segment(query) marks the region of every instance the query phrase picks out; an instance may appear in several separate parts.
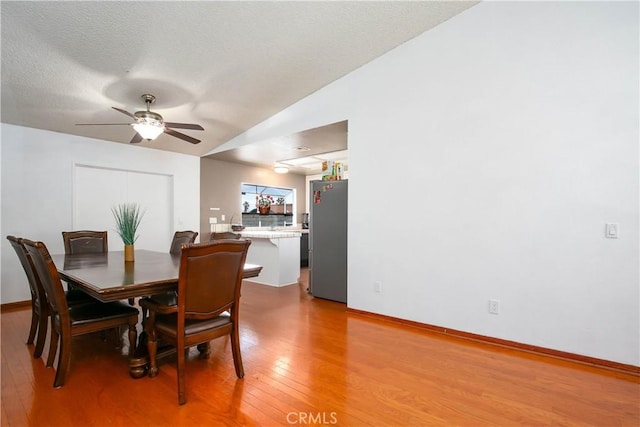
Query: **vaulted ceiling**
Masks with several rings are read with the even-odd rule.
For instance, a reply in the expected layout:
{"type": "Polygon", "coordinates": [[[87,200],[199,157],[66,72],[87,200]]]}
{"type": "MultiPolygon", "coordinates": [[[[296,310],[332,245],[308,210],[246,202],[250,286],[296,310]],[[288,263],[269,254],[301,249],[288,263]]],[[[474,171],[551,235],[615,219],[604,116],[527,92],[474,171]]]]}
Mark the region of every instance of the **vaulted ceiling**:
{"type": "MultiPolygon", "coordinates": [[[[146,108],[140,96],[146,93],[156,95],[151,110],[161,114],[165,121],[200,124],[205,131],[177,129],[203,142],[195,145],[165,134],[152,141],[141,141],[142,146],[201,156],[299,100],[399,45],[472,6],[477,2],[431,1],[336,2],[332,1],[245,2],[235,1],[112,2],[2,1],[0,5],[2,61],[1,122],[128,144],[135,134],[130,125],[77,126],[78,123],[132,123],[131,118],[112,108],[116,107],[132,113],[146,108]]],[[[322,128],[301,136],[307,145],[314,145],[313,137],[322,138],[322,128]]],[[[273,161],[262,147],[256,163],[273,161]]],[[[228,160],[237,161],[239,156],[227,153],[228,160]]],[[[329,126],[326,131],[335,133],[336,127],[329,126]]]]}

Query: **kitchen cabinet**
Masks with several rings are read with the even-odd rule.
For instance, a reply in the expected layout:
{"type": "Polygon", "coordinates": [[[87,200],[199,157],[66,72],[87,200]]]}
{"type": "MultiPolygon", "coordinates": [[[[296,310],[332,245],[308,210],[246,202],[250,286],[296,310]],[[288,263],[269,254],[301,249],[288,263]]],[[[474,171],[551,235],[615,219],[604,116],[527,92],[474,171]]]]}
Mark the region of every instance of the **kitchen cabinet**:
{"type": "Polygon", "coordinates": [[[309,253],[309,233],[303,232],[300,238],[300,267],[308,267],[309,253]]]}
{"type": "Polygon", "coordinates": [[[252,241],[247,254],[246,262],[263,266],[261,273],[258,277],[250,279],[253,282],[278,287],[285,286],[298,283],[300,276],[299,244],[301,233],[293,231],[274,231],[246,230],[239,233],[243,238],[247,238],[252,241]]]}

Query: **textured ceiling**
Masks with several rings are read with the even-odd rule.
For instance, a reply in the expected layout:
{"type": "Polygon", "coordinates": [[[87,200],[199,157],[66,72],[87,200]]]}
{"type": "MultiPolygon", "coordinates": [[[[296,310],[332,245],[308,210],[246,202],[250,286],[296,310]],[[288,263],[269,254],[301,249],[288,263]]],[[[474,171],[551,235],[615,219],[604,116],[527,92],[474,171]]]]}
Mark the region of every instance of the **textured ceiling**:
{"type": "Polygon", "coordinates": [[[157,99],[150,109],[163,115],[165,121],[201,124],[205,131],[182,131],[203,141],[197,146],[166,135],[140,145],[201,156],[299,100],[395,47],[472,6],[475,2],[402,2],[396,1],[374,2],[225,2],[211,1],[189,2],[31,2],[1,1],[2,88],[1,122],[129,144],[134,132],[130,126],[76,126],[77,123],[128,123],[130,119],[110,107],[116,107],[132,112],[145,109],[141,94],[152,93],[157,99]]]}

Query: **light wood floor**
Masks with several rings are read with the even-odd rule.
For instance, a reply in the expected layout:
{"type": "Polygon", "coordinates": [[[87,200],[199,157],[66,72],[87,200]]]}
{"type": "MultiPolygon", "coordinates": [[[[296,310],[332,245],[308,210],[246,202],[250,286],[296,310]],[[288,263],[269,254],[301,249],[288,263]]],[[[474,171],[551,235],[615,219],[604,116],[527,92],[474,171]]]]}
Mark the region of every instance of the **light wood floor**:
{"type": "Polygon", "coordinates": [[[187,363],[187,405],[177,406],[176,371],[173,362],[161,365],[157,378],[130,379],[126,360],[110,341],[105,341],[97,335],[75,338],[72,364],[66,386],[53,390],[54,369],[44,367],[44,360],[31,358],[33,348],[25,344],[31,312],[25,310],[1,314],[2,391],[1,426],[223,426],[328,425],[351,426],[544,426],[638,426],[640,422],[640,380],[636,377],[568,362],[444,336],[351,313],[341,304],[314,299],[305,292],[306,284],[276,288],[244,282],[241,311],[241,341],[246,377],[239,381],[235,376],[228,338],[213,340],[211,360],[199,360],[194,348],[187,363]]]}

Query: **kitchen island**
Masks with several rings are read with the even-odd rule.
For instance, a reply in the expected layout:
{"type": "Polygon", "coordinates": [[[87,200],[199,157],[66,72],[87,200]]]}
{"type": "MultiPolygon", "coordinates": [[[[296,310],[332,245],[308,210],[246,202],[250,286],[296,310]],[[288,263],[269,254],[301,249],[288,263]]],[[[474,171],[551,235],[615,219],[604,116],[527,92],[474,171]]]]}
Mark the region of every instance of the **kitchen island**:
{"type": "Polygon", "coordinates": [[[243,238],[249,238],[252,242],[247,255],[246,262],[263,266],[261,273],[258,277],[250,279],[252,282],[279,287],[297,283],[300,276],[300,243],[301,231],[284,231],[246,230],[239,233],[243,238]]]}

